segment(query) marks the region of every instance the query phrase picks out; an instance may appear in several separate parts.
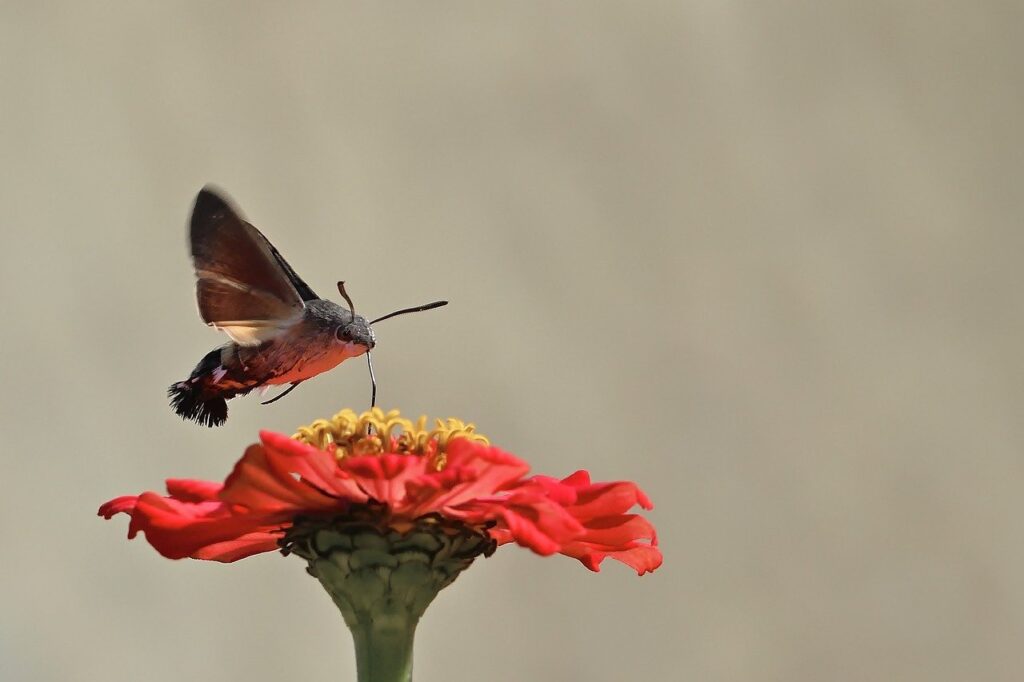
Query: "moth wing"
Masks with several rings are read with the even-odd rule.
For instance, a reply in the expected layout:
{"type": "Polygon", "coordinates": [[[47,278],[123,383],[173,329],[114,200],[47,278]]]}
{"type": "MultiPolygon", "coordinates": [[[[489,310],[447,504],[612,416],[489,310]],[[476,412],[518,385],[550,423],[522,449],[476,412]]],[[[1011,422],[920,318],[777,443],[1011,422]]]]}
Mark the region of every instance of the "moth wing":
{"type": "Polygon", "coordinates": [[[244,221],[233,207],[208,186],[199,192],[193,211],[190,227],[191,252],[197,279],[197,301],[201,317],[208,324],[225,332],[239,345],[252,346],[270,339],[299,320],[303,313],[304,301],[317,297],[295,273],[265,237],[252,225],[244,221]]]}
{"type": "Polygon", "coordinates": [[[313,300],[318,300],[319,296],[313,292],[309,286],[303,281],[291,267],[276,248],[253,226],[247,224],[263,242],[270,251],[279,265],[283,270],[304,303],[313,300]]]}

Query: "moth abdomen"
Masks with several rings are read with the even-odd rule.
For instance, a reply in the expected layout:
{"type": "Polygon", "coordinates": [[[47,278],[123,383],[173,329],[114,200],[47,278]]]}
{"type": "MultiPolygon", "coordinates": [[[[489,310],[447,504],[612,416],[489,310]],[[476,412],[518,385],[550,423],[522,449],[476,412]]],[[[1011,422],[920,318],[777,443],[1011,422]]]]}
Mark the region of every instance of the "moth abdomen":
{"type": "Polygon", "coordinates": [[[177,414],[186,420],[190,420],[209,427],[221,426],[227,419],[227,400],[238,395],[244,395],[253,388],[256,382],[223,381],[228,372],[221,361],[226,349],[222,347],[209,352],[197,365],[188,379],[172,384],[168,389],[168,396],[171,400],[171,405],[177,414]]]}

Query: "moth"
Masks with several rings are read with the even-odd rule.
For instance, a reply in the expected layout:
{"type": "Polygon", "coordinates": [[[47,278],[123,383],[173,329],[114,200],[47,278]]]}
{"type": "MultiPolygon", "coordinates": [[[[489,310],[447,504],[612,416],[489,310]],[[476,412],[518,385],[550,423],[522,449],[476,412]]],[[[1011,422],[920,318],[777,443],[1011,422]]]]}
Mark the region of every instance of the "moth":
{"type": "Polygon", "coordinates": [[[349,358],[366,355],[372,384],[371,405],[376,403],[376,388],[370,352],[377,342],[371,325],[397,315],[445,306],[445,300],[396,311],[371,321],[357,314],[342,282],[338,282],[338,289],[349,309],[318,296],[296,273],[269,240],[240,214],[226,198],[208,185],[200,191],[194,203],[189,230],[190,247],[196,278],[196,297],[202,321],[226,334],[231,341],[204,356],[187,379],[172,384],[167,391],[173,410],[183,418],[211,427],[223,425],[227,418],[227,400],[256,389],[279,385],[289,385],[281,394],[263,404],[275,402],[306,380],[332,369],[349,358]]]}

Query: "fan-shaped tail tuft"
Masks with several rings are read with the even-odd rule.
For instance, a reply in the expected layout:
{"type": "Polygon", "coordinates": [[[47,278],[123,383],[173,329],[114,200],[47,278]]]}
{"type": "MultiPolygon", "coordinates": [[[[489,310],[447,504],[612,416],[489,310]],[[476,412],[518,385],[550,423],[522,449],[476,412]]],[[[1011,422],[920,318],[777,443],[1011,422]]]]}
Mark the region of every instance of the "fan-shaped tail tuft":
{"type": "Polygon", "coordinates": [[[186,420],[191,420],[208,427],[220,426],[226,422],[227,416],[227,401],[221,396],[204,397],[200,383],[189,381],[176,382],[168,388],[168,396],[171,400],[170,404],[177,414],[186,420]]]}

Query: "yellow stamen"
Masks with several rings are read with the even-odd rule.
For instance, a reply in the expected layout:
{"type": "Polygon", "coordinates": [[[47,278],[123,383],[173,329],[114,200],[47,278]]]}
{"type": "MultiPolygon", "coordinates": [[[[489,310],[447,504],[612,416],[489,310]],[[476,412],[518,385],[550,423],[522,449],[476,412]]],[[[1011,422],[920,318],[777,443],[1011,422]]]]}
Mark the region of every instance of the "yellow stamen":
{"type": "Polygon", "coordinates": [[[376,407],[359,415],[346,408],[329,419],[319,419],[307,426],[300,427],[293,438],[323,450],[333,449],[338,459],[351,455],[366,455],[387,452],[415,455],[430,455],[433,459],[433,466],[439,471],[445,466],[445,448],[450,441],[456,438],[467,438],[473,441],[489,445],[488,439],[475,431],[475,425],[456,419],[436,420],[434,428],[427,430],[427,417],[422,416],[415,422],[401,417],[398,410],[385,411],[376,407]]]}

